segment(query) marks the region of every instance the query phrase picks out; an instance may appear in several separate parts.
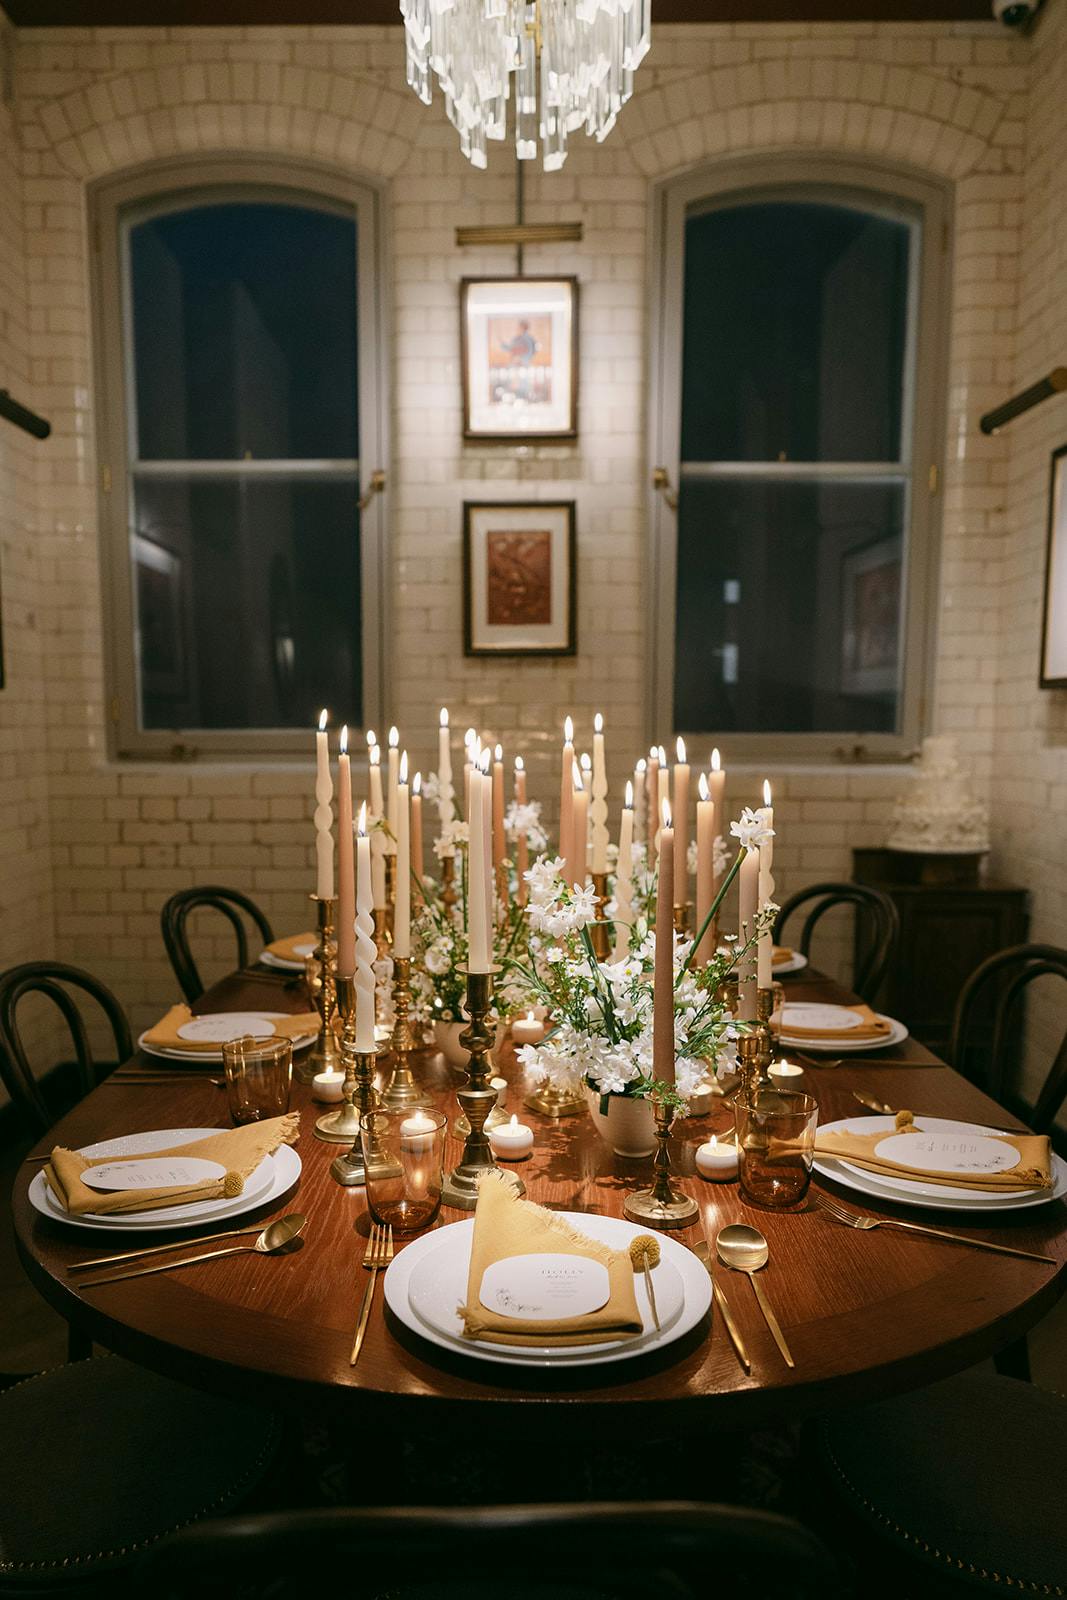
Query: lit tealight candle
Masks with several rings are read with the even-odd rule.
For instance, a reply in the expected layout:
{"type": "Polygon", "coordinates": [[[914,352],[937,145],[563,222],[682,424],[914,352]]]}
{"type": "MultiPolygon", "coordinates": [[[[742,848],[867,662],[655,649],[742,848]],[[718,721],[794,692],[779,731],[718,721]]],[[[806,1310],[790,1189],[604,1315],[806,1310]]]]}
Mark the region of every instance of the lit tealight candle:
{"type": "Polygon", "coordinates": [[[424,1154],[431,1149],[437,1129],[435,1121],[422,1110],[418,1109],[400,1124],[401,1150],[415,1154],[424,1154]]]}
{"type": "Polygon", "coordinates": [[[726,1181],[736,1178],[738,1173],[738,1151],[733,1144],[720,1144],[714,1134],[709,1141],[698,1147],[695,1152],[695,1161],[698,1172],[704,1177],[716,1181],[726,1181]]]}
{"type": "Polygon", "coordinates": [[[515,1161],[525,1159],[531,1154],[534,1142],[533,1130],[527,1125],[518,1123],[517,1115],[512,1115],[510,1122],[502,1124],[488,1131],[488,1138],[494,1155],[502,1159],[515,1161]]]}
{"type": "Polygon", "coordinates": [[[772,1062],[768,1069],[768,1074],[770,1078],[777,1081],[782,1088],[796,1087],[797,1080],[804,1076],[804,1068],[800,1065],[782,1060],[772,1062]]]}
{"type": "Polygon", "coordinates": [[[529,1010],[524,1018],[517,1018],[512,1021],[511,1030],[513,1041],[517,1044],[536,1044],[543,1039],[545,1032],[544,1024],[535,1014],[534,1010],[529,1010]]]}
{"type": "Polygon", "coordinates": [[[339,1070],[328,1070],[315,1074],[312,1083],[312,1094],[314,1099],[324,1102],[340,1102],[343,1094],[344,1073],[339,1070]]]}

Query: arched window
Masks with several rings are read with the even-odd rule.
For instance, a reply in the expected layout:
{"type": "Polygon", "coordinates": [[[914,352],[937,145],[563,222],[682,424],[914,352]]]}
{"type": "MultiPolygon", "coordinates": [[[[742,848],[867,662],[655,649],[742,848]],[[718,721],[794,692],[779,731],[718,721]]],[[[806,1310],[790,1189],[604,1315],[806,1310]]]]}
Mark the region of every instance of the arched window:
{"type": "Polygon", "coordinates": [[[117,754],[248,754],[302,748],[323,704],[358,727],[380,709],[380,494],[361,515],[359,486],[384,464],[385,397],[381,388],[375,194],[361,186],[290,166],[210,161],[108,182],[93,194],[99,435],[112,714],[117,754]]]}
{"type": "Polygon", "coordinates": [[[652,453],[678,492],[676,510],[656,496],[652,538],[655,615],[654,727],[721,738],[734,756],[891,756],[914,746],[921,731],[936,591],[936,503],[943,390],[943,288],[947,235],[943,194],[938,186],[841,161],[784,159],[737,163],[665,186],[659,198],[652,453]]]}

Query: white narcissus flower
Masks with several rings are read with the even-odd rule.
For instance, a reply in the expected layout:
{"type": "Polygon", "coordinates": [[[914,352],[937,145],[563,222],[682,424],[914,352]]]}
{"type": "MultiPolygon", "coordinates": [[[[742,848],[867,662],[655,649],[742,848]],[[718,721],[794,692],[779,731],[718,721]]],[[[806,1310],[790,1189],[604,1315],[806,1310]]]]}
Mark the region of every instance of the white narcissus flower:
{"type": "Polygon", "coordinates": [[[547,836],[540,822],[541,802],[534,801],[523,803],[512,800],[505,815],[505,833],[509,840],[516,842],[524,835],[530,849],[539,853],[547,848],[547,836]]]}
{"type": "Polygon", "coordinates": [[[721,834],[715,837],[713,849],[713,872],[716,882],[720,879],[728,868],[731,859],[730,853],[721,834]]]}
{"type": "Polygon", "coordinates": [[[741,847],[749,850],[758,849],[760,845],[767,843],[774,837],[774,829],[769,827],[762,813],[753,812],[749,807],[745,807],[739,820],[731,823],[730,827],[731,835],[737,838],[741,847]]]}

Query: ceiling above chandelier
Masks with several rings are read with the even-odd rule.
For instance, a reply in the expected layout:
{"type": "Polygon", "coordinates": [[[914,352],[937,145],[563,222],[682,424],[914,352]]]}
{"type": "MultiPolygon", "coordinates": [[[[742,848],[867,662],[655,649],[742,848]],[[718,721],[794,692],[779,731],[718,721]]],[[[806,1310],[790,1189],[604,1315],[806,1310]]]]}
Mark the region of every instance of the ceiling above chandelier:
{"type": "Polygon", "coordinates": [[[540,142],[544,171],[558,170],[566,160],[568,136],[580,130],[601,142],[610,133],[620,109],[632,95],[634,74],[650,46],[650,0],[400,0],[406,35],[407,81],[424,103],[431,104],[434,76],[444,96],[447,115],[458,132],[462,152],[476,168],[488,166],[488,141],[506,139],[509,100],[518,159],[536,159],[540,142]]]}

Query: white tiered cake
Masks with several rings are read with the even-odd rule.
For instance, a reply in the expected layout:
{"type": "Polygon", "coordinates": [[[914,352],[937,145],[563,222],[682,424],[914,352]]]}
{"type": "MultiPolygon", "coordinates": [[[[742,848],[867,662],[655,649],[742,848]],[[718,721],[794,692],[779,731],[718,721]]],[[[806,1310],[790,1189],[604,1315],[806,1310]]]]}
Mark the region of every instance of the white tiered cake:
{"type": "Polygon", "coordinates": [[[959,763],[955,741],[952,737],[941,736],[925,738],[916,772],[907,790],[895,803],[887,849],[910,853],[952,855],[979,855],[989,850],[988,817],[985,805],[973,795],[968,777],[959,763]]]}

